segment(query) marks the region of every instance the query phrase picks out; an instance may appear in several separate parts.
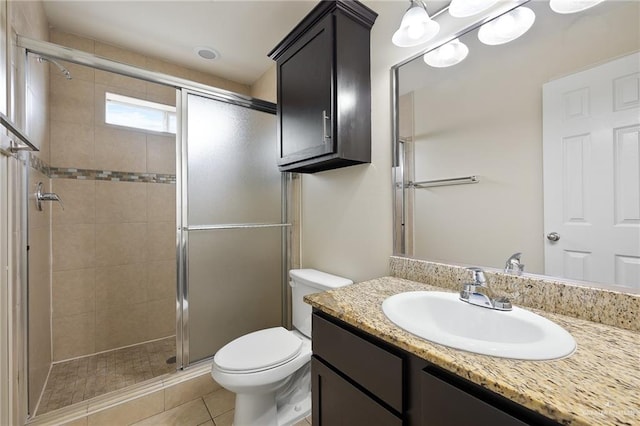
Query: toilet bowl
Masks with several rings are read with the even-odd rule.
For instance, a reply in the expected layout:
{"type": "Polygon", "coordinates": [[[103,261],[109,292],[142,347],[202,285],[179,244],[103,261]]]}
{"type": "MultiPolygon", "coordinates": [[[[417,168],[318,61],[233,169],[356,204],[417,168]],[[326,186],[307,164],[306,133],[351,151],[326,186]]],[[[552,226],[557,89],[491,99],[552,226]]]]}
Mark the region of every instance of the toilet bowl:
{"type": "Polygon", "coordinates": [[[310,373],[311,345],[311,307],[302,301],[305,295],[351,284],[350,280],[315,270],[310,269],[290,270],[292,293],[292,307],[294,330],[288,330],[282,327],[275,327],[261,330],[244,335],[227,344],[215,354],[211,375],[217,383],[236,394],[234,426],[283,426],[290,425],[309,415],[311,408],[311,377],[310,373]]]}

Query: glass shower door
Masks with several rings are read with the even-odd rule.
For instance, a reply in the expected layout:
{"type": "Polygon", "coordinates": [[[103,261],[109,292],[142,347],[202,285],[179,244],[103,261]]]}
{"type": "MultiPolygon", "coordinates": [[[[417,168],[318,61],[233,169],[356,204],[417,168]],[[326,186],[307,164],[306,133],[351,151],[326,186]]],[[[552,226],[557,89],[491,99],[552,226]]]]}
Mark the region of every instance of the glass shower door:
{"type": "Polygon", "coordinates": [[[230,340],[252,331],[282,324],[283,267],[286,224],[283,219],[283,178],[276,168],[276,119],[274,114],[216,100],[199,94],[186,92],[182,97],[184,115],[183,180],[182,242],[185,251],[182,319],[183,333],[183,366],[211,356],[230,340]]]}

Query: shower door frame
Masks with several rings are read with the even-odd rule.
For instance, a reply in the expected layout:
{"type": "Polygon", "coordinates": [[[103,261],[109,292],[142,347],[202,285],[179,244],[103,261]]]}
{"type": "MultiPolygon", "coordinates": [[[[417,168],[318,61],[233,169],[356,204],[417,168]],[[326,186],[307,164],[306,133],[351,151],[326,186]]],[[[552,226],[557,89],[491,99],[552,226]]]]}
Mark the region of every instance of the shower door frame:
{"type": "MultiPolygon", "coordinates": [[[[176,88],[176,106],[177,118],[176,147],[176,257],[177,266],[176,287],[176,369],[183,369],[190,366],[188,354],[188,285],[185,265],[187,260],[186,239],[186,232],[183,228],[183,223],[188,207],[183,194],[186,183],[186,127],[183,120],[186,115],[186,103],[182,100],[190,93],[264,112],[276,114],[276,104],[270,102],[185,79],[110,60],[90,53],[49,42],[16,35],[16,45],[25,61],[30,53],[90,67],[96,69],[176,88]]],[[[287,273],[291,265],[291,249],[292,227],[290,220],[292,207],[288,201],[292,199],[292,181],[295,175],[291,173],[282,173],[281,196],[282,203],[281,210],[282,245],[282,281],[281,285],[282,303],[282,325],[286,327],[290,326],[290,316],[288,298],[288,284],[287,273]]]]}
{"type": "MultiPolygon", "coordinates": [[[[255,229],[269,227],[281,227],[281,280],[281,324],[286,327],[289,323],[288,294],[287,290],[288,284],[287,273],[291,266],[290,245],[292,223],[290,223],[289,204],[292,177],[291,173],[281,173],[281,223],[221,224],[190,227],[188,221],[188,159],[187,155],[188,139],[186,123],[188,119],[187,100],[189,95],[201,96],[213,100],[231,104],[254,110],[276,115],[276,104],[253,98],[230,99],[188,88],[180,88],[176,103],[178,113],[176,182],[177,200],[176,224],[178,229],[177,242],[178,278],[177,310],[178,314],[176,328],[176,363],[178,368],[186,368],[190,366],[189,335],[189,291],[188,268],[188,231],[223,229],[255,229]],[[180,343],[182,348],[177,348],[180,343]]],[[[207,362],[208,358],[195,363],[207,362]]],[[[274,150],[276,140],[274,134],[274,150]]]]}

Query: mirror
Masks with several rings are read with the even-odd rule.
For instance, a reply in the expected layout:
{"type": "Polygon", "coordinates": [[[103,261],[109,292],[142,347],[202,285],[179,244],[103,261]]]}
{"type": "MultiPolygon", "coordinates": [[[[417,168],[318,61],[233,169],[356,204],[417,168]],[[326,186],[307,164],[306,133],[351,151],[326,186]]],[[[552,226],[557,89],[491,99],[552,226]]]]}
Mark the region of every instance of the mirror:
{"type": "Polygon", "coordinates": [[[395,254],[443,262],[503,269],[508,256],[521,251],[525,272],[581,281],[629,292],[640,292],[640,58],[640,4],[636,1],[607,1],[580,13],[562,15],[552,12],[547,1],[532,1],[523,5],[535,11],[536,21],[528,32],[510,43],[491,46],[480,43],[475,29],[458,38],[469,47],[469,54],[462,62],[447,68],[429,67],[420,56],[394,68],[396,132],[394,170],[396,186],[395,254]],[[418,182],[476,176],[479,183],[435,186],[418,182]],[[560,236],[555,242],[553,232],[560,236]]]}

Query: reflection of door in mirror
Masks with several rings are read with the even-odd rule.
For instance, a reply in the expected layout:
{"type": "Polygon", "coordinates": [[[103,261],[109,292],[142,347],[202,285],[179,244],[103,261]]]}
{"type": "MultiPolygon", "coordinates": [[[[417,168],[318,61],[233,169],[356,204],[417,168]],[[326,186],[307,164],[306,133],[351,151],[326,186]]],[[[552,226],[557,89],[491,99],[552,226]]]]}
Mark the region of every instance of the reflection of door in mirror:
{"type": "Polygon", "coordinates": [[[545,242],[545,273],[555,276],[602,283],[614,283],[619,286],[635,289],[640,285],[640,118],[640,53],[635,53],[547,83],[543,88],[544,223],[545,235],[558,234],[560,239],[550,238],[545,242]]]}

